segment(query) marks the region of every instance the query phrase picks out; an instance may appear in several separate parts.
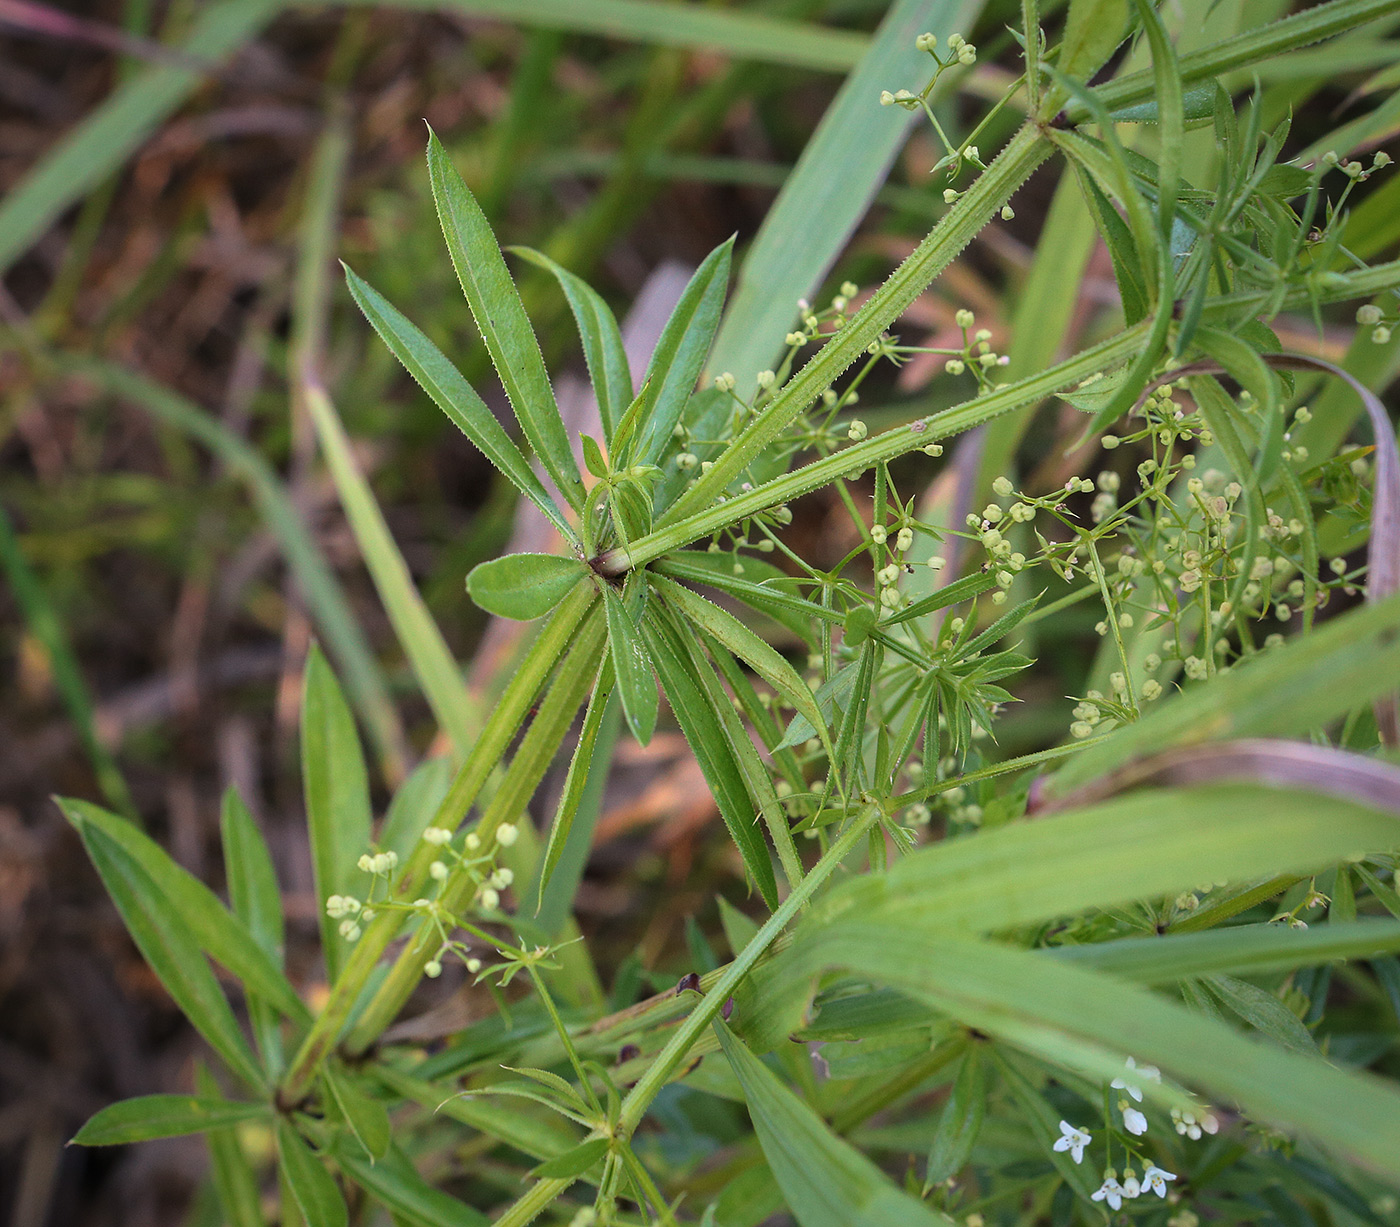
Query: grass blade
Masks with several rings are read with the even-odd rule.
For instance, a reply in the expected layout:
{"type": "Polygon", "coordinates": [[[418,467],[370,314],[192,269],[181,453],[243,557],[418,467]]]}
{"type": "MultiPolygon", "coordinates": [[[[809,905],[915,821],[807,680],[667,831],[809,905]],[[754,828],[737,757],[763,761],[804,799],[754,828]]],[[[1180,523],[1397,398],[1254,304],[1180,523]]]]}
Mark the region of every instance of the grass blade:
{"type": "Polygon", "coordinates": [[[442,729],[448,734],[458,758],[465,756],[481,720],[456,662],[426,606],[397,547],[367,481],[354,463],[347,437],[333,403],[320,386],[307,385],[304,395],[343,507],[382,602],[421,689],[442,729]]]}
{"type": "MultiPolygon", "coordinates": [[[[185,66],[161,65],[126,80],[110,97],[51,150],[0,203],[0,274],[7,271],[67,209],[122,166],[159,125],[203,85],[202,75],[185,66]]],[[[257,37],[283,7],[279,0],[223,0],[201,10],[180,50],[182,56],[213,62],[220,60],[257,37]]]]}
{"type": "Polygon", "coordinates": [[[936,1227],[947,1220],[897,1188],[868,1158],[831,1132],[819,1116],[790,1089],[718,1019],[714,1024],[723,1052],[741,1085],[762,1150],[787,1203],[801,1227],[851,1227],[855,1224],[890,1227],[936,1227]]]}
{"type": "Polygon", "coordinates": [[[385,775],[393,782],[403,776],[403,734],[385,679],[346,597],[278,477],[257,450],[188,400],[111,362],[54,354],[60,369],[90,379],[104,389],[136,405],[203,444],[247,484],[259,514],[279,544],[317,626],[337,664],[374,747],[385,775]]]}
{"type": "Polygon", "coordinates": [[[92,698],[61,622],[40,581],[25,557],[7,513],[0,506],[0,566],[31,633],[43,647],[56,689],[73,723],[91,764],[100,790],[106,801],[130,820],[140,821],[123,774],[98,734],[92,698]]]}

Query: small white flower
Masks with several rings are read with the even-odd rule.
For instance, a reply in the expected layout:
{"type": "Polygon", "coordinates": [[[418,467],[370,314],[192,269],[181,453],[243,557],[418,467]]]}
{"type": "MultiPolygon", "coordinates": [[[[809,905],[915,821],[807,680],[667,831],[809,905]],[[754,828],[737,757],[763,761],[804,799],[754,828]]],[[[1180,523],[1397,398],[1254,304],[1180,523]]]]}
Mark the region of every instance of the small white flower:
{"type": "Polygon", "coordinates": [[[453,833],[450,829],[441,827],[428,827],[424,832],[422,837],[425,842],[435,846],[443,846],[451,841],[453,833]]]}
{"type": "Polygon", "coordinates": [[[1177,1175],[1151,1165],[1145,1172],[1143,1178],[1143,1184],[1145,1188],[1155,1193],[1161,1198],[1166,1198],[1166,1182],[1177,1180],[1177,1175]]]}
{"type": "Polygon", "coordinates": [[[1110,1208],[1117,1210],[1121,1208],[1124,1190],[1117,1180],[1106,1173],[1103,1183],[1099,1189],[1091,1195],[1093,1201],[1106,1201],[1110,1208]]]}
{"type": "Polygon", "coordinates": [[[1142,1187],[1138,1181],[1133,1168],[1127,1168],[1124,1173],[1122,1184],[1124,1198],[1137,1198],[1142,1193],[1142,1187]]]}
{"type": "Polygon", "coordinates": [[[1058,1152],[1069,1151],[1075,1164],[1082,1162],[1084,1149],[1091,1144],[1091,1134],[1087,1131],[1071,1125],[1062,1119],[1059,1123],[1062,1136],[1054,1143],[1053,1149],[1058,1152]]]}
{"type": "Polygon", "coordinates": [[[1143,1097],[1140,1084],[1148,1081],[1160,1083],[1161,1079],[1160,1071],[1154,1066],[1138,1067],[1134,1058],[1130,1055],[1126,1060],[1126,1072],[1112,1081],[1110,1085],[1113,1089],[1125,1090],[1135,1102],[1141,1102],[1143,1097]]]}
{"type": "Polygon", "coordinates": [[[1135,1136],[1141,1136],[1147,1131],[1148,1125],[1145,1115],[1137,1109],[1130,1106],[1126,1100],[1121,1100],[1120,1104],[1125,1128],[1135,1136]]]}
{"type": "Polygon", "coordinates": [[[496,829],[496,838],[499,844],[504,847],[512,847],[518,839],[518,829],[515,825],[508,823],[503,823],[496,829]]]}

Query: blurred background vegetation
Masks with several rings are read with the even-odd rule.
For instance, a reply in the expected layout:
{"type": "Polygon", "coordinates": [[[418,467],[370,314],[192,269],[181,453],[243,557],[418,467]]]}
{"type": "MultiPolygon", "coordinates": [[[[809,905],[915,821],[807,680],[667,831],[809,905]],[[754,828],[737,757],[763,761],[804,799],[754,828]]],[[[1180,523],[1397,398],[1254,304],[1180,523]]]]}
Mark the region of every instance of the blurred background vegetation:
{"type": "MultiPolygon", "coordinates": [[[[350,7],[284,6],[264,0],[129,0],[58,8],[0,0],[0,678],[0,1212],[13,1225],[186,1222],[205,1164],[198,1138],[112,1152],[62,1148],[82,1119],[116,1097],[185,1086],[196,1042],[128,940],[50,794],[93,796],[138,818],[196,875],[218,882],[218,795],[234,782],[269,834],[293,919],[291,975],[312,988],[315,916],[295,754],[301,670],[312,638],[324,643],[351,693],[377,762],[380,801],[435,744],[430,712],[416,692],[326,474],[298,388],[300,371],[325,380],[419,588],[484,702],[508,668],[514,642],[466,599],[462,576],[518,532],[510,489],[405,376],[350,303],[334,261],[342,258],[426,328],[494,406],[504,406],[442,247],[422,162],[426,120],[442,137],[504,243],[534,245],[598,286],[645,352],[694,264],[733,232],[742,251],[887,6],[884,0],[741,0],[673,6],[650,0],[451,0],[350,7]]],[[[661,734],[648,749],[621,745],[577,909],[602,965],[646,988],[709,965],[715,891],[743,902],[733,851],[680,736],[661,734]]],[[[1001,349],[1036,348],[1035,320],[1016,320],[1055,181],[1043,171],[904,319],[934,346],[958,338],[953,311],[970,306],[1001,349]]],[[[1285,159],[1353,118],[1352,151],[1382,148],[1400,128],[1400,108],[1372,73],[1396,54],[1374,28],[1337,49],[1298,54],[1263,83],[1266,127],[1292,108],[1297,120],[1285,159]]],[[[944,211],[932,135],[916,128],[831,280],[876,285],[944,211]]],[[[1040,632],[1040,669],[1006,728],[1009,753],[1060,741],[1094,635],[1073,609],[1040,632]]],[[[997,0],[970,30],[982,59],[939,106],[954,141],[980,120],[1018,70],[1007,26],[1019,8],[997,0]]],[[[518,264],[521,287],[563,400],[582,397],[582,359],[564,301],[546,273],[518,264]]],[[[1366,259],[1390,252],[1400,235],[1400,180],[1381,177],[1353,197],[1348,243],[1366,259]]],[[[1117,301],[1108,258],[1087,241],[1062,259],[1084,294],[1059,329],[1065,340],[1091,332],[1117,301]]],[[[916,362],[867,393],[870,426],[952,403],[916,362]]],[[[846,552],[851,527],[821,495],[803,501],[794,528],[814,562],[846,552]]],[[[1344,319],[1279,321],[1286,345],[1345,360],[1354,328],[1344,319]]],[[[1063,431],[1052,418],[1031,441],[1045,486],[1079,469],[1046,444],[1063,431]]],[[[1352,352],[1377,391],[1396,374],[1395,344],[1352,352]]],[[[1290,11],[1286,1],[1236,3],[1249,26],[1290,11]]],[[[904,123],[871,95],[870,125],[904,123]]]]}

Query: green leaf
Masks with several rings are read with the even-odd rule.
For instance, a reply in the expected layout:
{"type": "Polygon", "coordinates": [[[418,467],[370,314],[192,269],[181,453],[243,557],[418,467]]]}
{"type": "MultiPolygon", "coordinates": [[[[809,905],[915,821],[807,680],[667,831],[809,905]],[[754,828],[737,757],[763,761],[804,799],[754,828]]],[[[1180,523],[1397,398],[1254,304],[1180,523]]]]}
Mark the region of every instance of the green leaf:
{"type": "MultiPolygon", "coordinates": [[[[891,985],[962,1022],[1052,1062],[1106,1081],[1117,1076],[1128,1053],[1220,1102],[1238,1103],[1250,1119],[1312,1138],[1344,1158],[1393,1181],[1393,1155],[1400,1152],[1400,1093],[1377,1077],[1337,1070],[1316,1056],[1306,1056],[1245,1038],[1221,1023],[1175,1004],[1147,989],[1033,953],[928,930],[915,920],[894,930],[853,921],[831,927],[822,965],[850,967],[867,979],[891,985]]],[[[1043,1138],[1047,1153],[1053,1137],[1043,1138]]]]}
{"type": "Polygon", "coordinates": [[[628,361],[622,337],[614,315],[601,296],[582,279],[570,272],[548,256],[531,248],[516,246],[507,250],[553,273],[560,285],[576,321],[604,429],[605,440],[611,443],[617,425],[633,400],[634,394],[628,361]]]}
{"type": "Polygon", "coordinates": [[[1075,1190],[1086,1201],[1090,1199],[1095,1188],[1092,1177],[1083,1164],[1075,1164],[1067,1152],[1053,1150],[1052,1140],[1061,1136],[1058,1125],[1059,1116],[1039,1091],[1028,1079],[1010,1053],[1002,1051],[1001,1046],[997,1045],[990,1049],[1002,1081],[1009,1089],[1044,1146],[1045,1156],[1059,1172],[1068,1187],[1075,1190]]]}
{"type": "MultiPolygon", "coordinates": [[[[163,890],[128,849],[98,824],[89,820],[76,824],[90,857],[137,947],[182,1012],[228,1066],[244,1083],[261,1088],[266,1081],[236,1022],[231,1008],[191,933],[186,914],[163,890]]],[[[114,818],[129,830],[131,825],[114,818]]]]}
{"type": "Polygon", "coordinates": [[[388,1113],[383,1103],[367,1093],[361,1084],[349,1074],[328,1065],[322,1072],[322,1079],[355,1139],[373,1163],[386,1156],[392,1139],[388,1113]]]}
{"type": "Polygon", "coordinates": [[[1063,796],[1127,762],[1179,745],[1188,745],[1243,737],[1296,735],[1325,724],[1389,691],[1400,668],[1400,643],[1391,632],[1400,621],[1399,596],[1331,618],[1307,636],[1292,638],[1280,649],[1254,661],[1249,669],[1226,673],[1204,686],[1164,702],[1143,720],[1117,731],[1103,742],[1084,749],[1047,781],[1046,797],[1063,796]]]}
{"type": "Polygon", "coordinates": [[[609,646],[617,688],[629,726],[638,742],[643,745],[648,744],[655,729],[658,714],[659,700],[653,664],[627,603],[609,584],[601,586],[607,623],[609,646]]]}
{"type": "Polygon", "coordinates": [[[271,856],[262,834],[236,788],[229,786],[223,797],[220,826],[229,897],[234,913],[244,924],[252,941],[280,968],[283,956],[284,924],[280,890],[271,856]]]}
{"type": "Polygon", "coordinates": [[[610,1141],[606,1136],[586,1140],[570,1150],[541,1164],[532,1170],[530,1176],[539,1179],[571,1179],[581,1176],[605,1156],[609,1149],[610,1141]]]}
{"type": "Polygon", "coordinates": [[[467,576],[467,589],[472,598],[481,608],[494,615],[520,621],[530,621],[544,616],[556,607],[589,573],[587,565],[576,558],[533,553],[519,553],[504,556],[478,565],[467,576]]]}
{"type": "Polygon", "coordinates": [[[488,221],[435,134],[430,132],[427,160],[434,199],[452,261],[472,313],[525,436],[566,501],[577,511],[583,508],[584,490],[537,341],[488,221]]]}
{"type": "Polygon", "coordinates": [[[1058,70],[1067,76],[1085,82],[1106,62],[1122,41],[1127,31],[1128,9],[1126,0],[1071,0],[1064,31],[1059,47],[1058,70]]]}
{"type": "Polygon", "coordinates": [[[703,370],[719,320],[727,286],[733,242],[732,237],[711,252],[692,277],[661,334],[645,374],[641,400],[639,435],[629,453],[629,463],[656,463],[672,440],[673,432],[703,370]]]}
{"type": "Polygon", "coordinates": [[[606,479],[609,475],[609,469],[605,458],[597,442],[590,436],[584,433],[581,437],[585,466],[592,475],[600,479],[606,479]]]}
{"type": "Polygon", "coordinates": [[[299,1134],[287,1120],[279,1119],[275,1127],[280,1171],[285,1184],[308,1227],[348,1227],[349,1218],[346,1204],[336,1182],[299,1134]]]}
{"type": "Polygon", "coordinates": [[[306,662],[301,713],[301,754],[303,786],[311,849],[315,899],[328,975],[333,983],[347,955],[347,942],[338,932],[339,921],[326,914],[325,903],[331,894],[363,895],[369,880],[357,868],[357,861],[370,847],[371,813],[367,773],[354,722],[335,676],[317,646],[313,645],[306,662]]]}
{"type": "Polygon", "coordinates": [[[89,1146],[122,1145],[159,1138],[187,1135],[270,1115],[270,1109],[266,1103],[233,1102],[217,1097],[164,1094],[157,1094],[121,1101],[100,1111],[87,1121],[72,1140],[73,1144],[89,1146]]]}
{"type": "MultiPolygon", "coordinates": [[[[488,1220],[479,1211],[429,1184],[417,1171],[406,1155],[396,1146],[391,1146],[379,1161],[370,1163],[353,1139],[342,1134],[332,1140],[329,1152],[352,1180],[397,1216],[425,1227],[486,1227],[488,1220]]],[[[309,1220],[310,1227],[318,1227],[317,1220],[309,1220]]]]}
{"type": "MultiPolygon", "coordinates": [[[[218,1202],[228,1227],[265,1227],[257,1178],[235,1128],[217,1127],[208,1129],[205,1135],[211,1161],[211,1173],[218,1202]]],[[[199,1094],[226,1103],[214,1078],[201,1061],[196,1069],[196,1083],[199,1094]]]]}
{"type": "Polygon", "coordinates": [[[1276,996],[1248,982],[1229,975],[1214,974],[1203,977],[1203,981],[1230,1010],[1254,1028],[1286,1047],[1298,1052],[1314,1054],[1317,1048],[1311,1034],[1298,1018],[1276,996]]]}
{"type": "Polygon", "coordinates": [[[1400,923],[1383,919],[1319,925],[1302,932],[1280,925],[1261,924],[1234,926],[1206,932],[1174,933],[1169,937],[1135,938],[1056,948],[1053,956],[1144,983],[1155,984],[1215,973],[1260,974],[1318,965],[1343,958],[1370,958],[1400,950],[1400,923]]]}
{"type": "Polygon", "coordinates": [[[750,557],[743,558],[743,577],[735,576],[733,556],[699,550],[680,550],[668,555],[653,566],[655,572],[727,592],[790,631],[804,644],[814,646],[813,619],[825,616],[838,621],[840,616],[787,590],[794,581],[772,563],[750,557]]]}
{"type": "MultiPolygon", "coordinates": [[[[279,963],[261,940],[269,935],[262,923],[256,932],[236,915],[231,915],[212,891],[177,863],[157,844],[129,822],[90,803],[61,797],[58,802],[66,818],[86,840],[90,831],[99,830],[139,866],[161,898],[161,906],[181,918],[181,932],[244,983],[246,990],[265,1000],[299,1024],[310,1020],[310,1013],[282,973],[279,963]]],[[[275,906],[280,918],[280,903],[275,894],[269,899],[264,882],[262,904],[275,906]]]]}
{"type": "Polygon", "coordinates": [[[930,1149],[925,1182],[926,1189],[950,1179],[966,1164],[980,1132],[986,1110],[987,1090],[986,1068],[982,1054],[982,1044],[971,1043],[962,1062],[930,1149]]]}
{"type": "MultiPolygon", "coordinates": [[[[246,925],[251,943],[264,953],[277,972],[283,969],[284,922],[280,891],[270,853],[260,830],[233,785],[224,794],[221,816],[221,835],[228,892],[234,914],[246,925]]],[[[275,1008],[278,998],[268,999],[245,978],[250,1022],[265,1065],[274,1078],[281,1074],[284,1063],[283,1036],[275,1008]]],[[[309,1023],[304,1008],[291,1016],[309,1023]]]]}
{"type": "Polygon", "coordinates": [[[801,1227],[935,1227],[948,1221],[898,1189],[870,1160],[832,1133],[814,1111],[785,1086],[719,1019],[713,1025],[722,1049],[740,1083],[763,1153],[788,1205],[801,1227]]]}
{"type": "Polygon", "coordinates": [[[487,406],[453,364],[432,341],[376,291],[347,267],[346,276],[351,294],[380,337],[432,400],[491,463],[555,525],[568,541],[577,536],[534,471],[487,406]]]}
{"type": "Polygon", "coordinates": [[[700,765],[725,822],[747,868],[770,910],[777,906],[776,884],[769,852],[756,823],[743,772],[736,760],[723,727],[695,673],[696,666],[687,647],[671,627],[659,619],[649,618],[641,626],[668,701],[700,765]]]}
{"type": "Polygon", "coordinates": [[[706,599],[663,577],[655,579],[659,591],[682,616],[746,663],[807,720],[821,739],[829,757],[834,759],[829,730],[811,690],[794,667],[774,649],[731,614],[706,599]]]}

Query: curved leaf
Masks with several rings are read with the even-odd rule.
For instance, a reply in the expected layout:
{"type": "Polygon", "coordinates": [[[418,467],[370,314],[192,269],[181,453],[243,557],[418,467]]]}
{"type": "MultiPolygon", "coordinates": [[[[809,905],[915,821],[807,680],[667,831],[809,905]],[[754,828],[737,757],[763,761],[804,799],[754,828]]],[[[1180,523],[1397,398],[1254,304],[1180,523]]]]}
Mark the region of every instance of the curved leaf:
{"type": "Polygon", "coordinates": [[[187,1135],[270,1115],[268,1104],[229,1101],[221,1098],[170,1094],[157,1094],[122,1101],[100,1111],[87,1121],[72,1140],[73,1144],[89,1146],[122,1145],[159,1138],[187,1135]]]}

